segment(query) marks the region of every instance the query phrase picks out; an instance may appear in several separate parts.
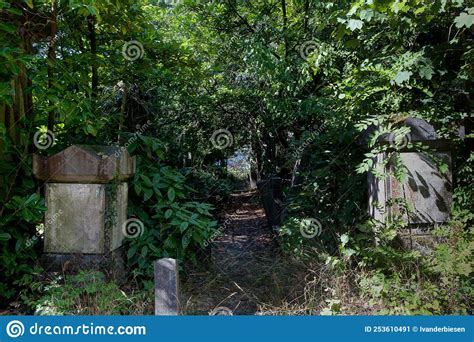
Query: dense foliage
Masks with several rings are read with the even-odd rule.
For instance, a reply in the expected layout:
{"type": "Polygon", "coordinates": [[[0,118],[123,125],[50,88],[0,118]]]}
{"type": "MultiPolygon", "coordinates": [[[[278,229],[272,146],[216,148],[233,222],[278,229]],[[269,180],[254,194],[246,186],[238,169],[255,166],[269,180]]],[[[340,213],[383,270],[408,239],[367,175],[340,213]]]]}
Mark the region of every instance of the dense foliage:
{"type": "MultiPolygon", "coordinates": [[[[337,279],[346,279],[357,294],[389,313],[473,313],[473,162],[472,147],[456,133],[462,124],[469,135],[472,124],[474,65],[474,3],[470,0],[265,0],[181,1],[83,0],[0,0],[0,230],[0,250],[2,306],[19,295],[37,272],[35,261],[41,249],[44,206],[42,185],[32,178],[32,153],[51,155],[72,144],[125,145],[137,158],[137,171],[130,188],[129,216],[141,219],[145,230],[139,238],[127,240],[127,257],[137,276],[147,279],[152,261],[165,255],[195,261],[197,253],[205,248],[217,228],[214,206],[231,191],[224,161],[241,147],[251,149],[251,175],[259,179],[277,175],[287,179],[297,179],[297,185],[285,190],[288,214],[280,232],[282,246],[294,256],[308,261],[318,255],[337,279]],[[367,150],[358,146],[359,133],[374,123],[379,127],[378,135],[395,130],[408,133],[396,125],[408,116],[426,119],[455,144],[453,222],[437,231],[445,240],[430,258],[398,248],[393,241],[404,224],[398,220],[381,225],[366,219],[365,173],[371,170],[374,153],[387,150],[373,142],[367,150]],[[319,239],[307,239],[298,232],[310,218],[317,218],[323,229],[319,239]],[[214,132],[225,132],[225,149],[215,145],[214,132]]],[[[326,313],[351,312],[343,305],[348,293],[336,286],[328,289],[326,313]]],[[[396,177],[404,177],[402,165],[396,177]]]]}

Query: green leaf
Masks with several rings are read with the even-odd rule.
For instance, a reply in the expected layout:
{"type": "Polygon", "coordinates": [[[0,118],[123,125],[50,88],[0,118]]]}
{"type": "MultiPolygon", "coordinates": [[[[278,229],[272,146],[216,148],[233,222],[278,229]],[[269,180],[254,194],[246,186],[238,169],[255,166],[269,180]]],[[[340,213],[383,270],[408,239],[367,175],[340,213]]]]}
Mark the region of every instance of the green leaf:
{"type": "Polygon", "coordinates": [[[145,258],[146,258],[148,251],[148,246],[145,245],[142,249],[141,251],[140,258],[144,259],[145,258]]]}
{"type": "Polygon", "coordinates": [[[357,29],[362,29],[363,25],[363,21],[361,20],[354,19],[350,19],[348,22],[346,27],[352,31],[355,31],[357,29]]]}
{"type": "Polygon", "coordinates": [[[6,241],[10,239],[11,237],[11,235],[7,233],[0,233],[0,241],[6,241]]]}
{"type": "Polygon", "coordinates": [[[340,239],[343,245],[346,245],[347,244],[349,240],[349,236],[346,234],[342,234],[344,235],[341,235],[340,239]]]}
{"type": "Polygon", "coordinates": [[[182,245],[183,249],[186,249],[188,246],[190,242],[190,238],[189,234],[185,234],[182,239],[182,245]]]}
{"type": "Polygon", "coordinates": [[[16,8],[8,8],[7,10],[8,12],[19,16],[23,14],[21,10],[16,8]]]}
{"type": "Polygon", "coordinates": [[[474,15],[463,12],[460,15],[455,18],[454,22],[457,28],[461,28],[463,27],[470,28],[474,23],[474,15]]]}
{"type": "Polygon", "coordinates": [[[127,258],[130,259],[134,256],[137,250],[137,246],[135,246],[137,245],[133,246],[128,250],[127,254],[127,258]]]}
{"type": "Polygon", "coordinates": [[[135,192],[139,195],[142,191],[142,187],[141,186],[138,182],[134,182],[134,188],[135,192]]]}
{"type": "Polygon", "coordinates": [[[420,67],[419,73],[420,77],[425,78],[423,79],[431,80],[435,72],[434,72],[433,68],[429,65],[426,65],[421,68],[420,67]]]}
{"type": "Polygon", "coordinates": [[[400,85],[405,82],[409,80],[413,73],[409,71],[402,71],[398,73],[394,80],[394,82],[398,85],[400,85]]]}
{"type": "Polygon", "coordinates": [[[174,201],[175,197],[175,192],[174,188],[170,188],[167,193],[168,198],[171,202],[174,201]]]}
{"type": "Polygon", "coordinates": [[[153,186],[153,184],[149,177],[145,175],[142,175],[140,176],[141,178],[144,182],[146,186],[151,187],[153,186]]]}
{"type": "Polygon", "coordinates": [[[144,189],[144,201],[145,201],[149,200],[152,196],[153,194],[153,190],[151,189],[144,189]]]}
{"type": "Polygon", "coordinates": [[[169,209],[167,210],[166,210],[165,214],[165,218],[168,219],[172,216],[173,212],[173,210],[169,209]]]}
{"type": "Polygon", "coordinates": [[[361,10],[359,15],[360,19],[368,22],[372,19],[374,15],[374,11],[371,9],[367,9],[369,10],[361,10]]]}
{"type": "Polygon", "coordinates": [[[0,23],[0,30],[10,33],[15,33],[16,31],[16,27],[13,25],[12,24],[0,23]]]}
{"type": "Polygon", "coordinates": [[[188,222],[182,222],[180,225],[180,232],[183,232],[188,228],[189,224],[188,222]]]}

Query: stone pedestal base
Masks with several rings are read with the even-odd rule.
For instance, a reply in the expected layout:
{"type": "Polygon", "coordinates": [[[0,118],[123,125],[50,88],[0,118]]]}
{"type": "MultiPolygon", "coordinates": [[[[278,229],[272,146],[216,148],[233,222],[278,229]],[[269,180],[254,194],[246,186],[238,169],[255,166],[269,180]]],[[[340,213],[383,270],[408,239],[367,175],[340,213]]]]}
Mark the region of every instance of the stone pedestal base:
{"type": "Polygon", "coordinates": [[[120,248],[106,254],[73,254],[47,253],[43,254],[40,259],[40,263],[46,272],[60,272],[66,274],[76,274],[83,270],[92,271],[100,271],[104,273],[108,280],[112,280],[120,284],[125,284],[128,274],[127,270],[125,253],[123,248],[120,248]]]}
{"type": "Polygon", "coordinates": [[[424,255],[428,255],[432,254],[438,243],[441,243],[440,239],[436,237],[431,234],[432,226],[423,227],[415,226],[404,229],[400,232],[398,236],[399,240],[404,248],[408,250],[414,250],[419,252],[424,255]]]}

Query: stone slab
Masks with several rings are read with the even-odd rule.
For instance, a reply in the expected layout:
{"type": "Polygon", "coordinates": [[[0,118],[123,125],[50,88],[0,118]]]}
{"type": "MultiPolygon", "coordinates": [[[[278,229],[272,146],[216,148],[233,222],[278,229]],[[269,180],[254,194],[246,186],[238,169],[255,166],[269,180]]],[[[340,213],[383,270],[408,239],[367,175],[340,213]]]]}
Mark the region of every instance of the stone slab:
{"type": "Polygon", "coordinates": [[[45,244],[44,249],[46,253],[71,253],[100,254],[104,253],[104,223],[105,201],[105,186],[98,184],[72,184],[48,183],[46,186],[46,202],[47,210],[45,228],[45,244]]]}
{"type": "MultiPolygon", "coordinates": [[[[433,160],[424,153],[414,152],[404,152],[400,154],[403,163],[407,169],[408,176],[405,182],[401,183],[392,176],[382,180],[378,179],[372,174],[368,174],[369,198],[369,214],[374,218],[384,223],[386,218],[401,213],[400,209],[396,205],[391,207],[386,206],[386,202],[392,199],[404,199],[412,206],[413,212],[408,215],[404,215],[405,222],[409,224],[439,224],[447,222],[449,219],[452,200],[452,189],[451,154],[448,152],[441,152],[433,153],[434,156],[450,166],[447,174],[441,174],[433,160]]],[[[380,164],[386,156],[382,153],[374,157],[374,166],[380,164]]]]}
{"type": "Polygon", "coordinates": [[[408,215],[405,219],[409,224],[439,224],[447,222],[450,217],[450,212],[452,200],[452,193],[451,154],[447,152],[445,153],[434,153],[434,156],[450,166],[447,174],[441,174],[436,165],[427,155],[420,153],[402,153],[401,157],[403,164],[407,167],[408,176],[407,180],[402,184],[398,182],[392,177],[389,185],[389,190],[392,197],[404,197],[413,207],[413,212],[408,215]]]}
{"type": "Polygon", "coordinates": [[[168,316],[179,315],[179,277],[177,261],[174,259],[166,258],[155,261],[154,268],[155,292],[155,315],[161,315],[168,316]]]}

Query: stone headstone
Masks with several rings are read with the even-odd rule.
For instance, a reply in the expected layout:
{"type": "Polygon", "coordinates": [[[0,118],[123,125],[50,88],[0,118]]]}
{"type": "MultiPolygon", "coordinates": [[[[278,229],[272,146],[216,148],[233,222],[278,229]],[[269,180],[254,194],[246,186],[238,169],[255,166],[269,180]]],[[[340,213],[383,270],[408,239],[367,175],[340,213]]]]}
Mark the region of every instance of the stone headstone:
{"type": "Polygon", "coordinates": [[[50,269],[63,268],[65,263],[71,264],[78,268],[96,268],[116,263],[121,253],[120,249],[124,237],[123,226],[126,221],[128,193],[128,186],[125,181],[133,175],[135,168],[135,160],[129,156],[128,152],[119,147],[74,145],[55,155],[46,158],[35,155],[33,159],[33,173],[39,179],[45,181],[45,194],[47,210],[45,224],[44,254],[43,259],[46,266],[50,269]]]}
{"type": "MultiPolygon", "coordinates": [[[[399,149],[400,157],[408,175],[405,181],[400,182],[393,175],[394,165],[390,159],[387,163],[388,153],[379,153],[373,159],[373,169],[381,169],[386,177],[380,180],[372,173],[368,173],[369,209],[369,213],[371,217],[381,222],[385,222],[396,215],[401,216],[408,226],[407,230],[401,233],[402,240],[407,247],[423,250],[429,250],[426,246],[433,242],[431,238],[430,228],[445,223],[449,220],[452,200],[452,173],[451,168],[452,160],[449,142],[439,139],[434,128],[425,121],[419,119],[409,118],[402,123],[410,128],[410,132],[407,136],[408,142],[418,142],[428,145],[435,150],[429,153],[419,152],[410,149],[407,142],[399,149]],[[448,165],[448,171],[444,173],[440,172],[435,160],[441,161],[448,165]],[[408,213],[403,208],[396,204],[397,200],[404,200],[410,209],[408,213]]],[[[393,136],[386,134],[380,138],[380,143],[394,145],[393,136]]]]}
{"type": "Polygon", "coordinates": [[[278,177],[268,179],[257,182],[257,185],[265,212],[268,223],[270,228],[277,227],[281,224],[282,220],[282,216],[284,213],[283,198],[282,183],[282,179],[278,177]]]}
{"type": "Polygon", "coordinates": [[[179,275],[177,261],[174,259],[166,258],[155,261],[154,268],[155,292],[155,315],[161,315],[168,316],[179,315],[180,310],[179,305],[179,275]]]}

